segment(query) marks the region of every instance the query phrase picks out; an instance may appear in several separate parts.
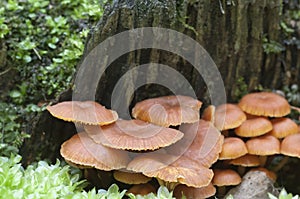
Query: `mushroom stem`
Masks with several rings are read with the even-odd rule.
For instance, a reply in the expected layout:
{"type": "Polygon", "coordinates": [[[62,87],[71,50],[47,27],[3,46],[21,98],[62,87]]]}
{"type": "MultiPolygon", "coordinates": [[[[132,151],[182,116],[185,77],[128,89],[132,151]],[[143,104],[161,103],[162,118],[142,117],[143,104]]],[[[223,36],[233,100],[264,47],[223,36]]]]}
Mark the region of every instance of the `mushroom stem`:
{"type": "Polygon", "coordinates": [[[272,170],[276,173],[281,169],[282,169],[285,164],[289,161],[289,157],[288,156],[284,156],[280,162],[279,161],[279,165],[278,163],[275,168],[272,170]]]}
{"type": "Polygon", "coordinates": [[[267,156],[259,156],[260,164],[261,167],[264,167],[266,164],[267,160],[267,156]]]}
{"type": "Polygon", "coordinates": [[[179,183],[175,182],[167,182],[162,180],[158,178],[157,179],[157,180],[160,186],[165,186],[169,191],[173,191],[175,188],[179,183]]]}
{"type": "Polygon", "coordinates": [[[242,176],[243,176],[246,170],[246,167],[240,166],[238,166],[237,170],[241,177],[242,176]]]}
{"type": "Polygon", "coordinates": [[[221,187],[217,187],[217,192],[219,197],[222,197],[226,195],[226,186],[219,186],[221,187]]]}

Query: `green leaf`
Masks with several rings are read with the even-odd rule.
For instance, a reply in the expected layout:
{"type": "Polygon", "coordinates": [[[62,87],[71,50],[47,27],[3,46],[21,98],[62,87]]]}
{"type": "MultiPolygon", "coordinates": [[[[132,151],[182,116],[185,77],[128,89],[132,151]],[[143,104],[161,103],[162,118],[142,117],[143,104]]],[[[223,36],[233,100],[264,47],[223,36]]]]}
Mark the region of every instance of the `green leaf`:
{"type": "Polygon", "coordinates": [[[11,91],[9,95],[10,95],[10,97],[14,98],[18,98],[22,96],[22,95],[19,91],[15,90],[14,90],[12,91],[11,91]]]}

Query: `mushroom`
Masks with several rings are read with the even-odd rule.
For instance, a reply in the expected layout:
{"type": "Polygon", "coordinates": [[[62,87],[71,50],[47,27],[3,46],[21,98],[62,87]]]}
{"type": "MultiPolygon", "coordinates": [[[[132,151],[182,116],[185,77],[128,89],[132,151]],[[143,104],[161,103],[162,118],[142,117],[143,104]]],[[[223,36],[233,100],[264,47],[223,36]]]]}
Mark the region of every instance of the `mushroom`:
{"type": "Polygon", "coordinates": [[[169,190],[173,190],[179,184],[184,184],[188,186],[198,188],[203,187],[208,185],[212,179],[213,175],[213,171],[196,163],[196,162],[186,157],[184,160],[178,160],[177,161],[178,157],[172,155],[156,153],[152,153],[150,154],[144,154],[136,157],[128,164],[127,169],[136,172],[141,172],[145,175],[149,177],[155,177],[158,181],[160,185],[166,186],[169,190]]]}
{"type": "Polygon", "coordinates": [[[216,191],[216,188],[211,184],[213,183],[209,183],[207,186],[199,188],[189,187],[185,185],[182,185],[182,184],[175,187],[174,192],[174,196],[179,199],[180,197],[181,199],[183,195],[184,197],[185,195],[186,199],[201,199],[208,198],[215,195],[216,191]]]}
{"type": "Polygon", "coordinates": [[[141,173],[136,173],[128,171],[123,171],[117,170],[113,172],[113,177],[118,181],[127,184],[143,184],[148,182],[152,179],[151,178],[146,176],[141,173]]]}
{"type": "Polygon", "coordinates": [[[223,142],[222,150],[219,156],[220,161],[221,160],[234,159],[242,156],[248,153],[248,151],[244,142],[240,138],[234,137],[228,137],[224,139],[224,144],[223,142]]]}
{"type": "Polygon", "coordinates": [[[300,140],[300,133],[296,133],[298,134],[292,134],[287,136],[282,140],[280,149],[280,153],[284,155],[285,155],[278,164],[273,170],[276,172],[279,171],[288,161],[290,156],[291,157],[295,157],[300,158],[300,150],[299,146],[300,140]]]}
{"type": "Polygon", "coordinates": [[[187,157],[197,162],[198,164],[208,168],[215,162],[218,160],[219,154],[221,151],[224,138],[218,130],[209,122],[203,120],[199,120],[201,121],[191,124],[184,124],[180,126],[179,130],[184,133],[183,139],[172,145],[166,148],[169,154],[172,154],[178,156],[182,155],[187,157]]]}
{"type": "Polygon", "coordinates": [[[175,126],[179,125],[183,123],[191,123],[195,122],[199,120],[199,110],[202,104],[199,100],[186,96],[176,95],[178,96],[167,96],[155,98],[147,99],[143,101],[137,103],[134,107],[132,111],[132,115],[134,118],[149,122],[158,125],[167,127],[170,126],[175,126]]]}
{"type": "Polygon", "coordinates": [[[106,125],[114,122],[118,119],[118,115],[115,111],[107,109],[103,106],[96,102],[92,101],[65,101],[52,106],[48,106],[46,107],[50,114],[57,118],[67,121],[72,122],[83,124],[96,125],[106,125]]]}
{"type": "Polygon", "coordinates": [[[250,119],[249,119],[244,122],[238,127],[235,130],[235,134],[241,137],[254,137],[262,135],[272,130],[272,124],[269,119],[268,119],[264,117],[258,117],[250,119]]]}
{"type": "Polygon", "coordinates": [[[245,155],[240,157],[229,161],[229,165],[230,164],[238,166],[238,171],[240,175],[243,175],[245,172],[245,168],[248,167],[255,167],[260,166],[260,161],[259,156],[255,155],[247,154],[245,155]]]}
{"type": "Polygon", "coordinates": [[[271,130],[270,134],[280,139],[281,138],[283,138],[289,135],[298,133],[298,126],[294,121],[289,118],[275,118],[271,120],[273,127],[272,132],[271,130]]]}
{"type": "Polygon", "coordinates": [[[260,157],[261,166],[264,166],[266,162],[268,154],[269,155],[279,154],[280,152],[280,141],[275,137],[271,135],[267,134],[265,135],[249,139],[246,143],[246,144],[248,151],[249,154],[257,155],[261,156],[260,157]]]}
{"type": "Polygon", "coordinates": [[[290,113],[291,109],[289,104],[287,100],[283,97],[275,93],[269,92],[258,92],[254,93],[251,93],[244,96],[242,98],[238,104],[238,105],[241,109],[247,113],[254,115],[261,116],[277,117],[281,117],[286,115],[290,113]]]}
{"type": "Polygon", "coordinates": [[[220,195],[224,195],[226,192],[226,186],[232,186],[237,185],[241,183],[241,178],[239,174],[235,171],[230,169],[223,169],[225,170],[218,169],[214,169],[213,172],[214,172],[214,176],[212,182],[212,184],[218,187],[218,194],[220,195]]]}
{"type": "Polygon", "coordinates": [[[205,120],[206,121],[210,122],[214,124],[215,120],[215,110],[216,112],[215,108],[216,109],[214,105],[210,105],[205,109],[204,109],[201,119],[205,120]]]}
{"type": "Polygon", "coordinates": [[[293,134],[286,137],[285,137],[281,143],[281,154],[283,154],[287,156],[296,157],[300,158],[300,149],[299,145],[300,141],[300,133],[296,133],[298,134],[293,134]]]}
{"type": "Polygon", "coordinates": [[[239,127],[246,119],[246,115],[245,114],[237,105],[233,104],[224,104],[217,107],[215,113],[215,121],[214,123],[217,128],[221,131],[232,129],[239,127]]]}
{"type": "Polygon", "coordinates": [[[139,150],[137,151],[146,150],[154,150],[163,147],[168,146],[178,141],[183,137],[183,133],[175,129],[168,128],[159,126],[139,120],[118,120],[114,123],[109,125],[101,126],[85,126],[84,129],[88,134],[96,143],[100,143],[105,146],[118,149],[129,150],[139,150]]]}
{"type": "Polygon", "coordinates": [[[260,163],[259,159],[257,155],[246,154],[246,155],[240,157],[235,159],[230,160],[230,162],[229,163],[233,165],[241,166],[246,167],[255,167],[260,165],[260,163]]]}
{"type": "Polygon", "coordinates": [[[148,183],[144,184],[137,184],[131,187],[126,193],[127,195],[131,193],[131,194],[145,196],[143,195],[148,195],[148,194],[156,192],[156,190],[154,186],[148,183]]]}
{"type": "Polygon", "coordinates": [[[66,161],[70,162],[74,164],[79,165],[86,167],[92,167],[101,170],[107,171],[117,169],[126,168],[129,161],[129,157],[126,151],[123,151],[106,147],[100,144],[96,144],[84,131],[80,133],[76,134],[68,140],[64,142],[61,146],[60,152],[66,161]]]}

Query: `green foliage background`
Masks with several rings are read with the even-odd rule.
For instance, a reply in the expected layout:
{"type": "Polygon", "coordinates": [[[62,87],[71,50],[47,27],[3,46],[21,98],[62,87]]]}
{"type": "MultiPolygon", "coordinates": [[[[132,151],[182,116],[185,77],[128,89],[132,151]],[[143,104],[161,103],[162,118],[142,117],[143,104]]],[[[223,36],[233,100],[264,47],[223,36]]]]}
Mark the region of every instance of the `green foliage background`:
{"type": "Polygon", "coordinates": [[[15,86],[7,93],[1,95],[5,97],[0,103],[0,155],[8,155],[12,153],[16,154],[24,138],[28,137],[25,131],[26,124],[30,122],[33,115],[43,109],[43,107],[37,106],[38,102],[47,101],[54,98],[62,91],[70,87],[71,78],[83,52],[84,44],[86,38],[89,30],[99,20],[103,13],[103,8],[106,1],[92,0],[26,0],[22,1],[16,0],[2,0],[0,3],[0,43],[3,42],[7,49],[7,66],[10,70],[14,70],[16,74],[13,81],[15,86]]]}

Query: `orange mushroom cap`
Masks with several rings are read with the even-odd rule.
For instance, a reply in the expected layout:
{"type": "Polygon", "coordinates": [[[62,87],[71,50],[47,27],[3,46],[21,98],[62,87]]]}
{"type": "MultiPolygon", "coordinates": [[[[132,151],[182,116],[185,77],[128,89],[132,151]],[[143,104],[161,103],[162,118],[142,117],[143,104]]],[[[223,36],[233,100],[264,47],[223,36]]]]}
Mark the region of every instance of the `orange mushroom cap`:
{"type": "Polygon", "coordinates": [[[224,130],[233,129],[238,127],[246,120],[246,116],[245,114],[237,105],[233,104],[224,104],[217,107],[215,113],[215,123],[214,123],[217,128],[222,131],[224,130]]]}
{"type": "Polygon", "coordinates": [[[126,193],[126,194],[130,194],[131,193],[135,195],[140,195],[142,196],[147,195],[147,194],[156,192],[156,190],[154,186],[148,183],[144,184],[137,184],[131,187],[126,193]]]}
{"type": "Polygon", "coordinates": [[[214,174],[213,181],[212,179],[212,184],[216,186],[226,186],[237,185],[241,183],[241,178],[239,174],[235,171],[230,169],[220,170],[221,169],[217,169],[213,170],[214,174]]]}
{"type": "Polygon", "coordinates": [[[271,130],[270,134],[278,138],[283,138],[289,135],[298,133],[298,126],[294,121],[289,118],[275,118],[271,120],[273,127],[272,132],[271,130]]]}
{"type": "Polygon", "coordinates": [[[272,130],[272,124],[270,120],[264,117],[259,117],[255,118],[249,119],[244,122],[238,127],[235,130],[235,134],[241,137],[254,137],[262,135],[272,130]]]}
{"type": "Polygon", "coordinates": [[[260,160],[258,156],[256,155],[247,154],[245,155],[240,157],[232,160],[231,159],[229,163],[233,165],[241,166],[246,167],[255,167],[260,165],[260,160]]]}
{"type": "Polygon", "coordinates": [[[129,162],[129,158],[127,152],[115,149],[109,148],[99,144],[97,144],[84,132],[75,134],[75,135],[66,141],[62,144],[60,152],[66,161],[76,164],[89,167],[93,167],[97,169],[104,170],[108,171],[109,170],[125,168],[129,162]]]}
{"type": "Polygon", "coordinates": [[[248,151],[244,142],[240,138],[234,137],[228,137],[224,139],[224,144],[223,142],[222,150],[219,156],[219,158],[220,160],[233,159],[243,156],[248,153],[248,151]]]}
{"type": "Polygon", "coordinates": [[[246,144],[248,151],[249,154],[258,155],[263,155],[261,156],[267,155],[271,155],[280,153],[280,141],[275,137],[271,135],[267,134],[262,136],[249,139],[246,143],[246,144]]]}
{"type": "Polygon", "coordinates": [[[289,104],[287,100],[283,97],[275,93],[269,92],[258,92],[256,93],[251,93],[244,96],[243,96],[238,105],[241,109],[247,113],[254,115],[262,116],[277,117],[281,117],[286,115],[290,113],[291,109],[289,104]]]}
{"type": "Polygon", "coordinates": [[[205,120],[206,121],[214,123],[215,121],[215,109],[216,109],[214,105],[209,105],[203,112],[201,119],[205,120]]]}
{"type": "Polygon", "coordinates": [[[168,128],[159,126],[139,120],[119,120],[114,123],[109,125],[101,126],[84,126],[85,130],[88,134],[96,143],[100,143],[105,146],[118,149],[133,150],[154,150],[163,147],[171,145],[179,140],[183,137],[183,133],[175,129],[168,128]]]}
{"type": "Polygon", "coordinates": [[[224,138],[218,130],[209,122],[203,120],[199,120],[201,121],[191,124],[184,124],[180,126],[180,131],[184,132],[184,136],[181,140],[167,148],[168,154],[181,155],[185,156],[195,161],[200,165],[202,165],[209,168],[212,164],[218,160],[219,154],[221,151],[224,138]]]}
{"type": "Polygon", "coordinates": [[[282,140],[281,145],[281,154],[283,154],[287,156],[297,157],[300,158],[300,149],[299,145],[300,141],[300,133],[296,133],[298,134],[293,134],[286,137],[282,140]]]}
{"type": "Polygon", "coordinates": [[[155,98],[147,99],[143,101],[137,103],[134,107],[132,111],[132,115],[134,118],[149,122],[157,125],[169,127],[167,126],[175,126],[179,125],[183,123],[191,123],[195,122],[199,120],[199,110],[201,107],[202,103],[198,100],[191,97],[178,95],[176,96],[167,96],[155,98]]]}
{"type": "Polygon", "coordinates": [[[52,106],[47,106],[47,110],[55,117],[66,121],[93,125],[106,125],[114,122],[118,119],[118,115],[115,111],[107,109],[103,106],[96,102],[92,101],[65,101],[52,106]]]}
{"type": "Polygon", "coordinates": [[[187,199],[197,199],[208,198],[215,195],[216,191],[216,188],[211,184],[213,183],[209,183],[209,185],[204,187],[199,188],[189,187],[185,185],[179,185],[175,187],[174,192],[174,196],[177,198],[182,198],[183,194],[186,198],[187,199]]]}
{"type": "MultiPolygon", "coordinates": [[[[200,165],[195,168],[184,167],[179,164],[172,164],[178,158],[172,155],[155,153],[156,154],[144,154],[135,158],[128,164],[127,169],[137,172],[141,172],[145,175],[149,177],[154,177],[164,181],[182,184],[193,187],[200,187],[207,186],[210,182],[212,180],[213,174],[212,170],[209,169],[200,165]]],[[[192,160],[189,159],[192,165],[195,165],[192,160]]]]}
{"type": "Polygon", "coordinates": [[[117,170],[113,172],[113,175],[114,177],[117,181],[122,182],[126,184],[143,184],[148,182],[152,179],[146,176],[141,173],[137,173],[128,171],[121,171],[117,170]]]}

